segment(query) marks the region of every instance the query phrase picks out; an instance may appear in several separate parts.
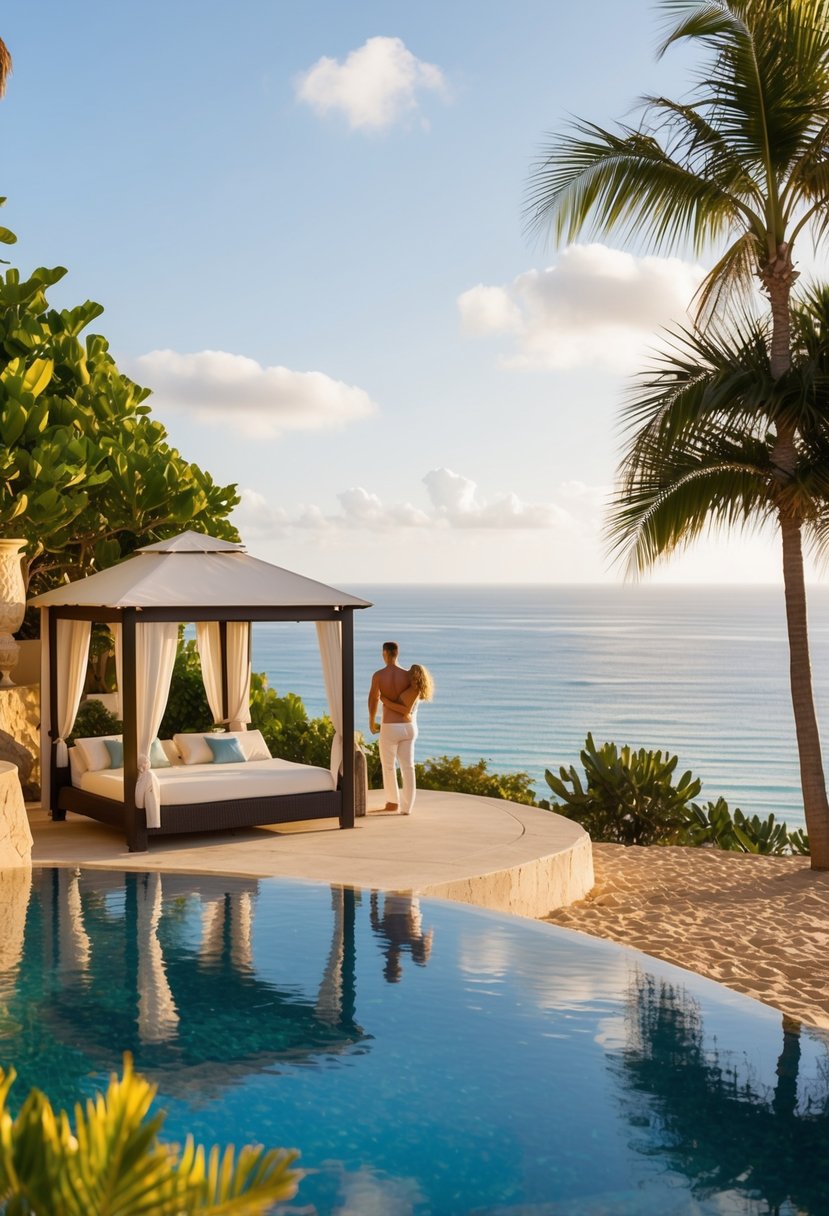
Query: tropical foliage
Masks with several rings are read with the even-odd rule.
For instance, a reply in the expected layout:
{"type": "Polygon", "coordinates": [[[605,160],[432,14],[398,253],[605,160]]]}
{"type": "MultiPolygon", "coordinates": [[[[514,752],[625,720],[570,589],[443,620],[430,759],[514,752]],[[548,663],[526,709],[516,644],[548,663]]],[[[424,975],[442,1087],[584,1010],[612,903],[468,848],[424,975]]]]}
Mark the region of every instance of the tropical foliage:
{"type": "MultiPolygon", "coordinates": [[[[771,308],[766,384],[785,378],[792,361],[791,294],[796,277],[792,250],[803,233],[821,238],[829,224],[829,0],[661,0],[668,25],[660,52],[689,39],[707,55],[694,90],[683,103],[660,97],[644,97],[639,125],[609,129],[579,120],[571,133],[552,142],[532,174],[528,208],[530,225],[570,241],[582,233],[615,234],[659,250],[691,248],[700,256],[715,244],[721,252],[700,289],[698,317],[704,322],[755,281],[768,296],[771,308]]],[[[765,446],[766,473],[779,487],[773,503],[780,525],[791,670],[791,690],[797,733],[803,797],[815,868],[829,868],[829,812],[811,681],[801,534],[804,523],[799,496],[802,461],[795,421],[786,409],[764,414],[771,427],[765,446]]],[[[731,499],[737,519],[746,486],[743,461],[728,474],[728,446],[738,438],[731,430],[724,438],[722,470],[732,481],[731,499]]],[[[757,434],[747,418],[747,435],[757,434]]]]}
{"type": "Polygon", "coordinates": [[[777,822],[772,812],[763,820],[756,815],[747,816],[738,808],[731,812],[727,802],[721,797],[715,802],[710,801],[702,806],[693,803],[685,812],[679,843],[695,846],[711,845],[725,850],[767,855],[795,854],[809,855],[809,837],[800,829],[789,829],[785,822],[777,822]]]}
{"type": "Polygon", "coordinates": [[[676,843],[683,813],[700,791],[702,783],[688,771],[675,780],[678,758],[667,753],[617,746],[611,741],[596,747],[592,735],[588,734],[580,759],[584,769],[583,780],[574,766],[561,767],[557,776],[547,769],[546,780],[556,799],[550,808],[578,821],[595,841],[634,845],[676,843]]]}
{"type": "Polygon", "coordinates": [[[639,846],[659,845],[713,846],[726,850],[757,854],[809,854],[809,838],[800,830],[788,829],[786,824],[776,822],[773,813],[763,820],[756,816],[746,816],[738,807],[732,812],[723,797],[702,805],[695,802],[703,783],[688,770],[677,778],[678,756],[658,751],[617,746],[609,741],[598,747],[589,733],[579,757],[585,774],[580,775],[574,765],[560,767],[557,775],[547,769],[545,778],[555,798],[540,805],[580,822],[594,841],[639,846]]]}
{"type": "MultiPolygon", "coordinates": [[[[49,306],[46,292],[68,273],[62,268],[38,268],[26,279],[11,267],[0,278],[0,534],[26,538],[30,594],[38,593],[68,578],[77,579],[116,562],[143,543],[175,534],[188,527],[228,539],[239,539],[227,516],[239,500],[234,486],[222,487],[168,444],[164,426],[150,417],[149,393],[119,371],[102,336],[82,333],[104,310],[92,301],[59,311],[49,306]]],[[[0,227],[0,241],[10,245],[17,238],[0,227]]]]}
{"type": "Polygon", "coordinates": [[[417,788],[439,790],[502,799],[517,803],[532,805],[536,802],[530,774],[521,771],[505,772],[490,771],[487,762],[483,758],[474,763],[464,764],[459,756],[444,756],[427,758],[423,763],[415,763],[417,788]]]}
{"type": "Polygon", "coordinates": [[[77,738],[89,738],[120,734],[123,730],[123,724],[98,698],[92,697],[80,705],[72,731],[66,742],[71,746],[77,738]]]}
{"type": "Polygon", "coordinates": [[[8,1108],[9,1093],[16,1073],[0,1069],[0,1205],[8,1216],[157,1216],[181,1216],[182,1212],[218,1216],[264,1216],[275,1203],[293,1198],[301,1175],[292,1168],[296,1152],[249,1145],[236,1154],[233,1148],[204,1150],[188,1138],[182,1149],[159,1141],[165,1115],[150,1112],[156,1088],[134,1073],[127,1054],[121,1079],[112,1075],[107,1093],[74,1108],[74,1128],[66,1111],[55,1112],[45,1094],[33,1089],[14,1118],[8,1108]]]}

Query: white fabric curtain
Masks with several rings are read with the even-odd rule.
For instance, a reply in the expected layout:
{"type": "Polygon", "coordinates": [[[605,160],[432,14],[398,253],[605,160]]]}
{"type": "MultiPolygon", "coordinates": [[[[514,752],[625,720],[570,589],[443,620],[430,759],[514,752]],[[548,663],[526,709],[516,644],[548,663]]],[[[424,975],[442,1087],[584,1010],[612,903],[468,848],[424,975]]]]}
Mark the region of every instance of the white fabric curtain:
{"type": "Polygon", "coordinates": [[[90,621],[57,620],[56,641],[57,655],[52,658],[57,664],[57,726],[58,732],[56,762],[59,767],[66,767],[68,763],[68,751],[65,739],[72,731],[79,706],[87,673],[91,627],[90,621]]]}
{"type": "Polygon", "coordinates": [[[177,623],[136,623],[136,706],[138,773],[135,794],[136,806],[145,808],[148,829],[160,827],[160,789],[157,777],[151,769],[150,752],[152,741],[157,735],[166,708],[177,650],[178,628],[177,623]]]}
{"type": "Polygon", "coordinates": [[[343,750],[343,702],[342,679],[342,642],[341,623],[337,621],[317,621],[316,625],[322,668],[330,715],[336,732],[332,743],[330,766],[332,775],[336,783],[342,766],[343,750]]]}
{"type": "MultiPolygon", "coordinates": [[[[251,719],[250,710],[250,689],[251,669],[249,644],[250,622],[234,622],[227,622],[228,729],[232,731],[244,730],[251,719]]],[[[207,699],[215,722],[224,721],[222,697],[222,663],[219,622],[196,622],[196,638],[207,699]]]]}
{"type": "Polygon", "coordinates": [[[51,746],[51,717],[49,688],[50,688],[50,656],[48,623],[49,619],[49,608],[40,608],[40,636],[41,642],[40,659],[41,663],[40,682],[40,702],[41,712],[40,719],[41,789],[41,803],[45,809],[51,807],[51,765],[49,761],[51,746]]]}
{"type": "Polygon", "coordinates": [[[221,655],[219,623],[213,621],[196,622],[196,639],[202,673],[203,683],[214,722],[220,722],[223,717],[222,692],[221,655]]]}
{"type": "Polygon", "coordinates": [[[116,703],[115,714],[117,718],[123,719],[122,681],[123,672],[122,630],[119,622],[108,625],[114,640],[116,675],[116,703]]]}
{"type": "Polygon", "coordinates": [[[251,663],[250,656],[250,622],[227,622],[228,704],[229,731],[245,730],[251,720],[250,700],[251,663]]]}

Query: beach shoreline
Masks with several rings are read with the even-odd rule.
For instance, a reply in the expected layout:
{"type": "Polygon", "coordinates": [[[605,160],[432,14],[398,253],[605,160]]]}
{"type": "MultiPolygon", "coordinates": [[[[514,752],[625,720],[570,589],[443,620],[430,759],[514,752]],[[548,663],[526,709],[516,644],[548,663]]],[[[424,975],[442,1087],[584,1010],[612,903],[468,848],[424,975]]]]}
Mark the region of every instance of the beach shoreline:
{"type": "Polygon", "coordinates": [[[545,917],[545,921],[618,942],[707,977],[772,1006],[788,1018],[829,1031],[829,872],[812,872],[808,857],[767,857],[711,849],[670,846],[643,847],[593,843],[596,885],[586,898],[545,917]]]}

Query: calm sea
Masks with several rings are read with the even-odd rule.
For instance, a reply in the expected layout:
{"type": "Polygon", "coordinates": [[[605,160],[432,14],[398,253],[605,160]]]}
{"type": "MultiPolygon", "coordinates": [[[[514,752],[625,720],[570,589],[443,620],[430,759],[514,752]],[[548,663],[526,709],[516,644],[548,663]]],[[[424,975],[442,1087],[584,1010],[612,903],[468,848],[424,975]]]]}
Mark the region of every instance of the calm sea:
{"type": "MultiPolygon", "coordinates": [[[[457,753],[469,762],[484,757],[494,769],[530,771],[540,794],[545,793],[544,770],[575,762],[588,730],[596,740],[670,750],[703,781],[703,798],[723,797],[748,813],[774,813],[794,826],[803,824],[789,686],[783,596],[781,588],[552,587],[548,586],[410,587],[349,587],[375,606],[356,613],[355,643],[357,727],[367,730],[365,697],[384,639],[398,640],[403,663],[419,662],[430,668],[438,685],[436,699],[420,709],[418,757],[457,753]]],[[[326,708],[313,625],[256,625],[253,648],[254,670],[264,671],[279,692],[296,691],[315,715],[326,708]]],[[[829,758],[829,588],[810,590],[810,628],[816,700],[829,758]]]]}

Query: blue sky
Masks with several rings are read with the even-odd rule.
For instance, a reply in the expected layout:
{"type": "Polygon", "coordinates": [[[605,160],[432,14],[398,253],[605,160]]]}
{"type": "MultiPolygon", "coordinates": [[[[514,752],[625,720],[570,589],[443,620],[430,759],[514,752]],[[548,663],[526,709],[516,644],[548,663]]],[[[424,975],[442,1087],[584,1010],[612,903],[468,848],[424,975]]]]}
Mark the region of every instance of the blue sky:
{"type": "MultiPolygon", "coordinates": [[[[19,234],[16,265],[63,264],[71,271],[54,302],[100,301],[107,311],[97,323],[125,370],[156,391],[151,403],[184,454],[245,491],[238,523],[251,552],[330,581],[598,581],[621,577],[606,563],[597,529],[616,460],[615,418],[632,356],[684,307],[700,272],[691,259],[669,263],[599,247],[554,250],[530,241],[522,229],[522,197],[530,164],[547,131],[563,130],[571,113],[608,123],[628,115],[639,93],[685,91],[689,62],[682,51],[656,64],[657,12],[643,0],[570,5],[552,2],[292,3],[281,0],[16,3],[5,5],[2,31],[16,66],[1,112],[6,224],[19,234]]],[[[778,562],[773,542],[702,549],[662,575],[674,580],[775,579],[778,562]]]]}

